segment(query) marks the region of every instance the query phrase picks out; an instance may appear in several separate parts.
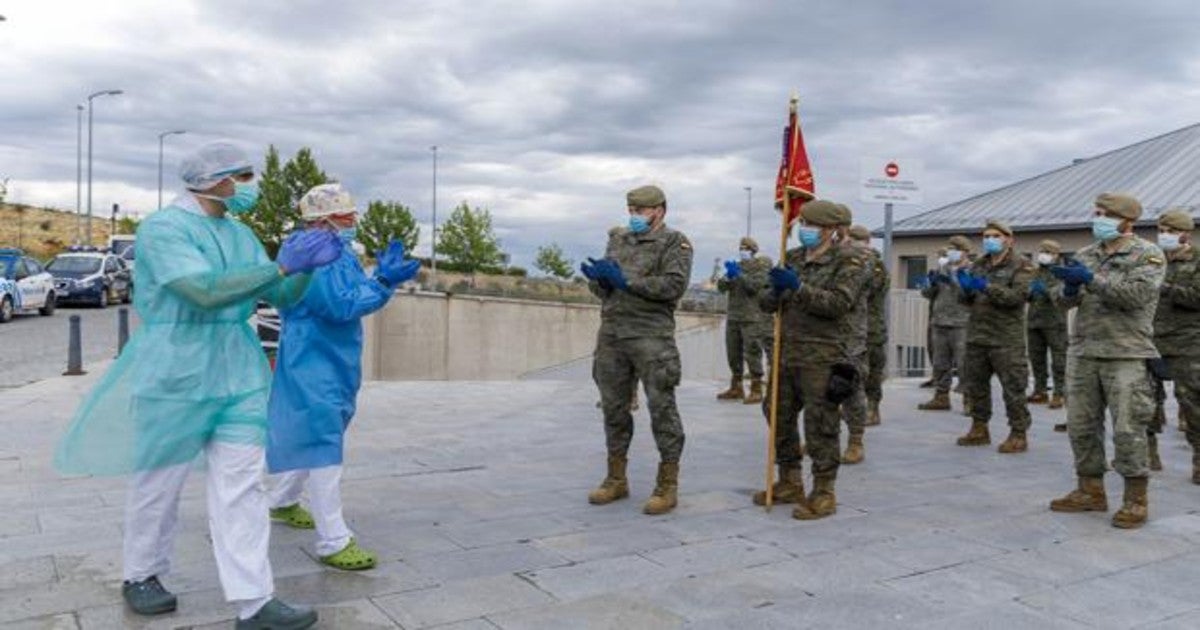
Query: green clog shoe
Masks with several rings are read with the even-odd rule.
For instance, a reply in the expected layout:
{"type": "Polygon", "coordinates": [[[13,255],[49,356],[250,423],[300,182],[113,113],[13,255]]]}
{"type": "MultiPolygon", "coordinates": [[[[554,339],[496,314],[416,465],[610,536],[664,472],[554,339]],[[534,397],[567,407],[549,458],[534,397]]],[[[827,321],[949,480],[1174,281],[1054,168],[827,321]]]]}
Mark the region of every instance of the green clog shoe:
{"type": "Polygon", "coordinates": [[[376,555],[358,546],[355,539],[351,538],[350,542],[341,550],[333,554],[325,556],[320,556],[320,562],[329,566],[343,570],[354,571],[371,569],[376,566],[376,555]]]}
{"type": "Polygon", "coordinates": [[[280,522],[296,529],[315,529],[315,522],[310,512],[303,507],[298,503],[289,506],[281,508],[274,508],[270,510],[270,517],[273,521],[280,522]]]}

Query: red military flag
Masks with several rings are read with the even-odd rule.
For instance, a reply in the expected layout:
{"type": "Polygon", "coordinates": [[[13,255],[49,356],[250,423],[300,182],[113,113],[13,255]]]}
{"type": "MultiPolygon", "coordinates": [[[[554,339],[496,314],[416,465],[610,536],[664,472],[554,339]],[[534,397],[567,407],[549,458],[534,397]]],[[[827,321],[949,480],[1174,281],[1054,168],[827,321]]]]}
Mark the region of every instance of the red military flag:
{"type": "Polygon", "coordinates": [[[798,98],[794,96],[790,99],[788,123],[784,131],[782,157],[776,183],[775,200],[777,208],[783,210],[786,206],[788,215],[785,219],[785,225],[790,226],[799,216],[801,207],[804,202],[815,197],[814,181],[797,114],[798,98]],[[785,204],[785,195],[790,196],[789,203],[785,204]]]}

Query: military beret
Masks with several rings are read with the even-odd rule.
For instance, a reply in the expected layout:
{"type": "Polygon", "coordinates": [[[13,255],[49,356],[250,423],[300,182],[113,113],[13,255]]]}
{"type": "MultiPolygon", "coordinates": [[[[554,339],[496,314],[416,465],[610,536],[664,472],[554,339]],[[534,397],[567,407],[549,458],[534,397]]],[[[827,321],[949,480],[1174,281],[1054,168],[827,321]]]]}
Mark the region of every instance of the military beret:
{"type": "Polygon", "coordinates": [[[853,225],[849,230],[849,236],[854,239],[859,241],[868,242],[870,241],[871,237],[869,229],[861,225],[853,225]]]}
{"type": "Polygon", "coordinates": [[[1190,213],[1186,210],[1176,208],[1167,211],[1160,215],[1157,222],[1159,227],[1164,227],[1189,232],[1195,230],[1195,223],[1190,213]]]}
{"type": "Polygon", "coordinates": [[[845,222],[841,224],[848,226],[851,224],[852,210],[848,205],[840,203],[835,204],[845,213],[845,222]]]}
{"type": "Polygon", "coordinates": [[[1050,239],[1045,239],[1039,245],[1039,250],[1055,254],[1061,254],[1061,246],[1057,241],[1050,239]]]}
{"type": "Polygon", "coordinates": [[[801,209],[801,217],[804,222],[816,226],[835,226],[839,225],[845,212],[835,203],[830,201],[818,199],[805,203],[801,209]]]}
{"type": "Polygon", "coordinates": [[[968,253],[972,251],[972,244],[969,238],[963,235],[957,235],[951,237],[948,242],[948,247],[956,249],[968,253]]]}
{"type": "Polygon", "coordinates": [[[756,241],[752,238],[747,236],[748,237],[742,237],[739,242],[739,249],[747,249],[754,252],[759,252],[759,247],[756,241]]]}
{"type": "Polygon", "coordinates": [[[630,190],[627,194],[627,205],[632,207],[649,208],[660,206],[666,203],[665,195],[659,187],[651,185],[647,185],[630,190]]]}
{"type": "Polygon", "coordinates": [[[1142,207],[1139,201],[1135,198],[1129,195],[1121,193],[1110,193],[1106,192],[1099,195],[1095,201],[1095,206],[1124,219],[1133,220],[1140,218],[1142,211],[1142,207]]]}
{"type": "Polygon", "coordinates": [[[997,220],[987,220],[984,230],[992,229],[1000,232],[1009,237],[1013,236],[1013,232],[1011,228],[1007,223],[997,220]]]}

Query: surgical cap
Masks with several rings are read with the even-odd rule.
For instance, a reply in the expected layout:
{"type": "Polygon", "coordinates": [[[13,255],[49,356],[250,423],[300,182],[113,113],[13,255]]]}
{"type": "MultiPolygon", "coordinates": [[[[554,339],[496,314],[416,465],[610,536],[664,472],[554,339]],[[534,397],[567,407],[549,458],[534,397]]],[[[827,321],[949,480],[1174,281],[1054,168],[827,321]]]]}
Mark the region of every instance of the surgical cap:
{"type": "Polygon", "coordinates": [[[180,165],[180,177],[189,189],[198,191],[210,188],[231,175],[253,171],[253,167],[246,154],[240,147],[228,142],[213,142],[204,145],[183,160],[180,165]]]}

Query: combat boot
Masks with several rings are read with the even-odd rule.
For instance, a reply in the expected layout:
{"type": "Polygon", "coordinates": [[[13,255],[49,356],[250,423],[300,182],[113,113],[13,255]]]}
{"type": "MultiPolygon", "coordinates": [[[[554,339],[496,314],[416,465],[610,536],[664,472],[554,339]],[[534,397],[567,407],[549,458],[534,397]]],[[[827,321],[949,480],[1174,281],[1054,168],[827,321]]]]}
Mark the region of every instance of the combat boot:
{"type": "Polygon", "coordinates": [[[1149,478],[1143,477],[1126,477],[1122,507],[1114,515],[1111,522],[1114,527],[1125,529],[1132,529],[1141,527],[1148,518],[1148,504],[1147,491],[1149,478]]]}
{"type": "Polygon", "coordinates": [[[629,496],[629,492],[626,472],[627,458],[610,455],[608,459],[608,473],[606,477],[598,487],[589,493],[588,497],[589,503],[596,505],[604,505],[629,496]]]}
{"type": "Polygon", "coordinates": [[[1065,403],[1063,397],[1058,394],[1054,394],[1050,399],[1048,405],[1048,409],[1059,409],[1063,407],[1065,403]]]}
{"type": "Polygon", "coordinates": [[[942,391],[936,391],[932,399],[924,403],[918,405],[918,410],[951,410],[951,405],[948,392],[942,391]]]}
{"type": "Polygon", "coordinates": [[[1042,404],[1047,403],[1049,399],[1045,391],[1035,391],[1034,393],[1027,397],[1027,403],[1034,404],[1042,404]]]}
{"type": "Polygon", "coordinates": [[[744,394],[742,384],[743,380],[741,376],[731,377],[731,384],[729,389],[717,394],[717,400],[741,400],[744,398],[744,394]]]}
{"type": "Polygon", "coordinates": [[[1152,432],[1148,432],[1147,437],[1147,446],[1150,470],[1155,471],[1161,471],[1163,468],[1159,452],[1157,435],[1152,432]]]}
{"type": "Polygon", "coordinates": [[[857,464],[863,461],[865,454],[862,433],[855,434],[851,433],[849,438],[847,447],[841,459],[841,463],[849,465],[857,464]]]}
{"type": "Polygon", "coordinates": [[[1012,429],[1008,437],[998,448],[998,452],[1006,454],[1025,452],[1027,451],[1027,442],[1026,431],[1020,430],[1012,429]]]}
{"type": "Polygon", "coordinates": [[[750,385],[748,394],[744,400],[744,404],[761,404],[764,398],[763,383],[762,378],[752,378],[750,385]]]}
{"type": "Polygon", "coordinates": [[[834,489],[834,478],[829,477],[814,478],[814,489],[806,500],[797,505],[792,514],[793,518],[800,520],[816,520],[836,513],[837,504],[834,489]]]}
{"type": "Polygon", "coordinates": [[[881,418],[879,410],[879,401],[871,402],[866,422],[865,421],[866,426],[876,426],[881,424],[881,418]]]}
{"type": "Polygon", "coordinates": [[[677,503],[678,472],[679,468],[678,462],[660,462],[658,470],[656,487],[651,496],[644,505],[643,512],[650,515],[659,515],[668,513],[676,507],[677,503]]]}
{"type": "MultiPolygon", "coordinates": [[[[798,467],[785,467],[781,465],[778,469],[779,479],[772,486],[772,503],[800,503],[805,499],[802,470],[798,467]]],[[[766,490],[755,492],[752,498],[755,505],[762,506],[766,504],[766,490]]]]}
{"type": "Polygon", "coordinates": [[[990,445],[991,441],[988,423],[978,420],[974,420],[968,433],[958,438],[956,443],[960,446],[975,446],[990,445]]]}
{"type": "Polygon", "coordinates": [[[1102,477],[1082,477],[1078,477],[1078,487],[1064,496],[1050,502],[1051,511],[1072,513],[1090,511],[1107,512],[1107,499],[1102,477]]]}

